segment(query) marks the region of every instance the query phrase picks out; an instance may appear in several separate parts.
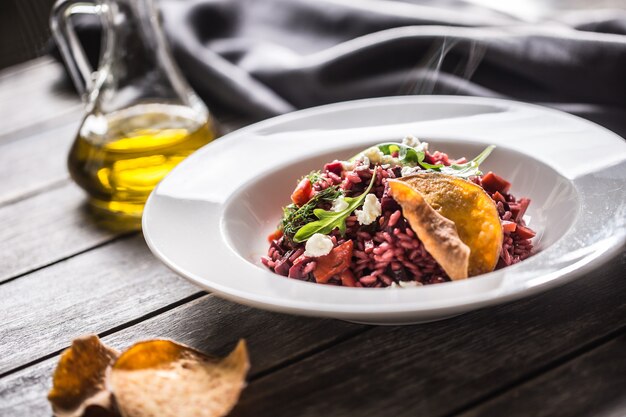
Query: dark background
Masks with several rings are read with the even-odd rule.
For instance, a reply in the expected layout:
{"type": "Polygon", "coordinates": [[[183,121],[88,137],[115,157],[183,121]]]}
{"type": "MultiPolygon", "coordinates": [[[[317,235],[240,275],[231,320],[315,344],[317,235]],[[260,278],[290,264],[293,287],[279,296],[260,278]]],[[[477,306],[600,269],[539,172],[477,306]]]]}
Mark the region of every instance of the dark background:
{"type": "Polygon", "coordinates": [[[54,0],[0,0],[0,69],[23,62],[41,55],[45,54],[50,35],[48,22],[49,16],[54,0]]]}
{"type": "MultiPolygon", "coordinates": [[[[0,70],[45,54],[47,52],[50,35],[48,19],[54,0],[0,0],[0,70]]],[[[499,8],[508,7],[517,10],[532,8],[548,12],[560,9],[611,8],[626,8],[626,0],[521,0],[508,2],[500,0],[471,0],[471,2],[499,8]]],[[[408,2],[412,0],[403,0],[408,2]]]]}

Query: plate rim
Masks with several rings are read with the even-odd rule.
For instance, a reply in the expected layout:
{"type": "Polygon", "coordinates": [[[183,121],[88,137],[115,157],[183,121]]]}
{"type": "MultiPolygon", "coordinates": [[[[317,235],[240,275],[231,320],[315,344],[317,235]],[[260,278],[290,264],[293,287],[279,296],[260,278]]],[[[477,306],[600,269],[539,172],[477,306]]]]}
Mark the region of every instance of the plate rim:
{"type": "MultiPolygon", "coordinates": [[[[380,314],[393,316],[421,312],[445,311],[462,309],[468,311],[488,305],[497,304],[524,297],[567,282],[598,266],[616,254],[626,241],[626,233],[616,237],[616,241],[601,250],[597,250],[583,258],[586,262],[570,271],[558,270],[556,276],[540,284],[518,289],[514,292],[493,295],[491,291],[483,292],[484,298],[474,297],[466,302],[458,303],[459,299],[454,299],[455,303],[450,305],[440,304],[436,307],[411,306],[419,308],[404,309],[398,310],[394,309],[374,312],[370,309],[356,311],[339,309],[333,304],[316,305],[312,311],[312,306],[302,306],[300,300],[283,299],[278,305],[273,299],[269,301],[261,297],[252,297],[228,290],[211,282],[210,278],[198,276],[194,273],[181,268],[164,253],[150,235],[150,210],[154,203],[157,187],[150,196],[146,204],[143,219],[143,234],[149,248],[158,259],[175,272],[202,288],[207,289],[224,298],[245,304],[272,310],[299,314],[342,318],[341,315],[355,318],[380,314]]],[[[372,103],[381,104],[391,101],[395,103],[412,103],[434,100],[444,103],[463,104],[496,104],[514,108],[524,107],[569,117],[584,123],[592,129],[601,129],[616,139],[621,139],[618,135],[605,128],[587,120],[556,110],[532,104],[500,99],[460,96],[395,96],[389,97],[372,98],[335,103],[296,111],[258,122],[227,134],[224,138],[235,134],[239,136],[283,123],[347,108],[354,109],[361,107],[369,107],[372,103]]],[[[423,291],[424,287],[401,289],[399,291],[423,291]]],[[[354,291],[346,288],[333,288],[333,290],[354,291]]],[[[180,165],[184,164],[189,160],[185,160],[180,165]]]]}

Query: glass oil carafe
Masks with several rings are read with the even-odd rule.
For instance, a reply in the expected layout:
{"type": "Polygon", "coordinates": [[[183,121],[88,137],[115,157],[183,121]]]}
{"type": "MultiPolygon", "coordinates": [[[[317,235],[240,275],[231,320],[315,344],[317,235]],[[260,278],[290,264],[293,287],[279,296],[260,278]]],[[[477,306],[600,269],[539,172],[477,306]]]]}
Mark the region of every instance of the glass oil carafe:
{"type": "Polygon", "coordinates": [[[143,207],[148,196],[157,183],[176,165],[195,150],[214,139],[216,134],[214,125],[205,106],[188,86],[171,57],[162,32],[157,11],[152,0],[59,0],[50,18],[55,39],[74,82],[85,103],[85,115],[69,155],[68,164],[71,177],[88,193],[90,206],[100,220],[110,227],[125,230],[139,228],[143,207]],[[72,26],[72,17],[81,14],[97,15],[102,22],[103,34],[100,62],[97,71],[92,71],[72,26]]]}

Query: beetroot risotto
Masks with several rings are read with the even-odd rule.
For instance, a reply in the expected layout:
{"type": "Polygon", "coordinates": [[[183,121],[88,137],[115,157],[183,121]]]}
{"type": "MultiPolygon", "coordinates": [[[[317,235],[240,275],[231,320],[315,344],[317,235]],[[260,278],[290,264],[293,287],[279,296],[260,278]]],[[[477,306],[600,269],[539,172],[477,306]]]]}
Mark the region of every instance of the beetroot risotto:
{"type": "Polygon", "coordinates": [[[404,287],[431,284],[467,278],[520,262],[532,254],[534,231],[527,226],[523,217],[531,201],[527,198],[517,199],[509,193],[510,183],[492,172],[482,173],[478,168],[495,147],[491,146],[469,162],[464,158],[453,160],[440,151],[430,152],[427,144],[409,136],[400,143],[384,143],[370,147],[349,160],[328,162],[321,171],[312,172],[300,180],[291,196],[292,203],[285,207],[281,221],[276,231],[269,236],[270,248],[261,261],[275,273],[290,278],[325,284],[355,287],[404,287]]]}

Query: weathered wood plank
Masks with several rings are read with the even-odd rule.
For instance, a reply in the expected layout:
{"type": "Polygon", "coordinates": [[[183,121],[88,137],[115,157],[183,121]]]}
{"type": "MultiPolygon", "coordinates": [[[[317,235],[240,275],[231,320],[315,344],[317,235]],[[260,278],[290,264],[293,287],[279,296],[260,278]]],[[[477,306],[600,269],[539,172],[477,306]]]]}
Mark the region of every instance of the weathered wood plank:
{"type": "Polygon", "coordinates": [[[0,205],[32,195],[69,179],[66,163],[67,155],[78,128],[79,120],[51,129],[46,129],[39,133],[0,145],[0,153],[2,161],[0,165],[0,205]]]}
{"type": "MultiPolygon", "coordinates": [[[[121,325],[163,307],[199,292],[198,288],[180,278],[157,261],[148,250],[141,236],[122,239],[98,249],[72,258],[0,286],[0,316],[3,322],[0,331],[0,374],[23,365],[63,348],[73,337],[90,332],[100,333],[121,325]]],[[[61,240],[56,245],[64,245],[61,240]]]]}
{"type": "Polygon", "coordinates": [[[550,417],[554,416],[569,417],[579,416],[612,417],[624,416],[626,408],[626,335],[623,334],[615,339],[559,367],[497,397],[459,416],[464,417],[491,416],[528,417],[530,409],[534,417],[550,417]]]}
{"type": "Polygon", "coordinates": [[[0,228],[0,283],[18,275],[52,263],[111,240],[116,237],[114,233],[98,228],[84,207],[84,196],[81,190],[71,182],[63,186],[18,202],[0,207],[0,217],[5,225],[11,226],[0,228]]]}
{"type": "Polygon", "coordinates": [[[479,311],[442,322],[406,327],[379,327],[251,383],[232,416],[254,415],[259,417],[341,415],[378,416],[436,416],[447,415],[503,386],[510,384],[536,370],[544,368],[557,359],[622,326],[626,320],[626,282],[623,278],[624,260],[615,260],[591,276],[533,298],[494,308],[479,311]]]}
{"type": "Polygon", "coordinates": [[[82,113],[82,105],[76,95],[59,85],[64,79],[62,66],[49,57],[44,57],[29,62],[18,68],[5,70],[0,75],[0,128],[0,143],[30,134],[41,132],[45,129],[77,119],[82,113]]]}
{"type": "MultiPolygon", "coordinates": [[[[104,338],[105,342],[122,350],[137,340],[152,338],[170,338],[207,352],[222,355],[232,348],[239,338],[245,338],[251,355],[252,365],[250,375],[254,376],[315,350],[361,331],[366,327],[337,321],[298,317],[266,312],[242,306],[208,295],[197,300],[104,338]]],[[[50,378],[58,357],[54,357],[36,365],[13,374],[0,380],[0,413],[3,417],[49,415],[50,409],[45,398],[51,383],[50,378]]]]}

